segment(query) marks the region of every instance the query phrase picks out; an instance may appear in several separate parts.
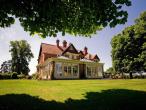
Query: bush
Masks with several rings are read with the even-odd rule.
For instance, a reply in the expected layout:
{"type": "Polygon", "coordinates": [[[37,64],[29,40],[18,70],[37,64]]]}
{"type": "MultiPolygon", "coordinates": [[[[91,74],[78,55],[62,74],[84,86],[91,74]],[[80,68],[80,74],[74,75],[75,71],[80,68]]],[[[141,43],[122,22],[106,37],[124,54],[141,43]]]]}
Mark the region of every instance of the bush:
{"type": "Polygon", "coordinates": [[[28,75],[24,78],[28,79],[32,79],[33,78],[29,75],[28,75]]]}
{"type": "Polygon", "coordinates": [[[25,79],[26,76],[24,74],[21,74],[17,75],[18,79],[25,79]]]}
{"type": "Polygon", "coordinates": [[[12,73],[11,74],[11,79],[18,79],[17,75],[19,75],[15,72],[14,72],[12,73]]]}
{"type": "Polygon", "coordinates": [[[37,73],[33,73],[31,76],[31,79],[37,79],[37,73]]]}
{"type": "Polygon", "coordinates": [[[0,79],[11,79],[11,74],[9,73],[1,73],[0,75],[0,79]]]}

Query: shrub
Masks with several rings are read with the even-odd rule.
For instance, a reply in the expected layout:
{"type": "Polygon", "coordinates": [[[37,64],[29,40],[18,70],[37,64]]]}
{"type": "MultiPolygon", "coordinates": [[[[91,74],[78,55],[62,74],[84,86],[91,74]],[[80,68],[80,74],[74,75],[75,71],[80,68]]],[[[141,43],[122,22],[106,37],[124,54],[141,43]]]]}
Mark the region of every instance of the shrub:
{"type": "Polygon", "coordinates": [[[23,74],[19,74],[21,75],[17,75],[18,79],[25,79],[26,76],[23,74]]]}
{"type": "Polygon", "coordinates": [[[12,73],[11,74],[11,79],[18,79],[17,75],[19,75],[15,72],[14,72],[12,73]]]}
{"type": "Polygon", "coordinates": [[[29,75],[28,74],[25,78],[27,79],[31,79],[32,77],[29,75]]]}
{"type": "Polygon", "coordinates": [[[31,76],[31,79],[37,79],[37,73],[33,73],[31,76]]]}
{"type": "Polygon", "coordinates": [[[0,79],[11,79],[11,73],[0,73],[0,79]]]}

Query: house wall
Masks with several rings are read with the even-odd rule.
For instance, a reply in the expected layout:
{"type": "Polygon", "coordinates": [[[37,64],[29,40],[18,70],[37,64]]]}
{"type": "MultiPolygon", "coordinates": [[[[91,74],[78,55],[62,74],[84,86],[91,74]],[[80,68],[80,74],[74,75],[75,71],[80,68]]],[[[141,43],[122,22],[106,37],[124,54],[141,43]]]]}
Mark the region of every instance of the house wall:
{"type": "Polygon", "coordinates": [[[80,79],[85,78],[89,79],[92,78],[90,79],[97,78],[102,78],[103,76],[103,65],[102,63],[92,62],[88,63],[90,62],[82,62],[78,60],[71,60],[61,59],[53,58],[52,60],[52,58],[43,64],[45,64],[46,65],[38,67],[39,73],[39,79],[80,79]]]}
{"type": "Polygon", "coordinates": [[[104,72],[103,68],[103,64],[99,64],[101,65],[98,65],[98,75],[101,79],[103,76],[103,72],[104,72]]]}
{"type": "Polygon", "coordinates": [[[41,53],[38,60],[38,64],[42,64],[44,61],[44,56],[45,58],[44,53],[41,53]]]}
{"type": "Polygon", "coordinates": [[[63,55],[66,57],[67,57],[71,59],[76,59],[74,60],[79,59],[80,59],[80,54],[76,54],[68,52],[67,52],[63,55]]]}
{"type": "Polygon", "coordinates": [[[48,64],[44,66],[40,67],[38,67],[38,79],[53,79],[52,74],[54,70],[54,68],[53,70],[54,66],[53,62],[48,62],[48,64]]]}

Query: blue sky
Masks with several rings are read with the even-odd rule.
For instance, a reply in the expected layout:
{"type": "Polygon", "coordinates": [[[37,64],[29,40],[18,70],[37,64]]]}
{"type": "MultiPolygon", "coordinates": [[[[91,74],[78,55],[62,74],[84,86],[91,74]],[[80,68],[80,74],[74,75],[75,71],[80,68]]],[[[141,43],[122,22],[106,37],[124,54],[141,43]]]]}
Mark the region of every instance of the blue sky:
{"type": "Polygon", "coordinates": [[[28,42],[31,46],[31,49],[34,55],[34,57],[31,61],[29,66],[31,71],[30,70],[30,74],[34,73],[36,70],[37,60],[39,52],[39,50],[41,42],[46,43],[56,44],[56,39],[58,39],[62,42],[64,40],[65,40],[69,43],[73,43],[76,48],[78,49],[82,49],[86,46],[88,47],[88,51],[93,54],[97,54],[99,57],[102,63],[104,63],[104,70],[112,66],[111,53],[111,47],[110,42],[113,36],[121,32],[124,28],[133,24],[134,24],[134,20],[138,17],[141,12],[146,11],[146,0],[132,0],[132,6],[127,8],[126,6],[125,10],[127,10],[129,15],[128,18],[128,22],[123,25],[118,25],[114,28],[111,28],[107,27],[101,31],[94,35],[90,38],[80,37],[76,37],[66,34],[63,38],[60,33],[59,35],[58,33],[58,37],[54,38],[52,37],[48,37],[45,39],[43,39],[36,35],[34,36],[30,36],[28,32],[25,32],[23,28],[20,25],[19,21],[17,19],[15,23],[16,24],[11,25],[11,27],[5,28],[0,28],[0,56],[1,54],[0,62],[0,66],[3,61],[5,61],[11,59],[11,57],[9,51],[10,47],[9,46],[9,42],[12,40],[20,40],[24,39],[28,41],[28,42]]]}

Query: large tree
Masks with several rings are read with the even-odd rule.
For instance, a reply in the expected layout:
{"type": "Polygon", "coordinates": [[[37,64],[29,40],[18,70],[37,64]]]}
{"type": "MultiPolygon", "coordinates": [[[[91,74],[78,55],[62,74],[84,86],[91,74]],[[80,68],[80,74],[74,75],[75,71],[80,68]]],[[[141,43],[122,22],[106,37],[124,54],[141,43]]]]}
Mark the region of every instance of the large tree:
{"type": "Polygon", "coordinates": [[[10,41],[10,49],[12,60],[12,70],[13,72],[17,72],[19,74],[23,74],[27,75],[28,74],[30,70],[28,66],[29,66],[29,61],[30,63],[31,58],[33,58],[33,54],[32,54],[30,45],[26,42],[28,41],[22,40],[20,41],[10,41]]]}
{"type": "Polygon", "coordinates": [[[121,33],[113,37],[112,42],[111,40],[112,50],[112,58],[113,68],[114,68],[116,72],[125,73],[130,73],[130,77],[132,78],[132,73],[143,71],[146,71],[146,12],[143,12],[138,19],[135,20],[135,25],[133,25],[124,29],[121,33]]]}
{"type": "Polygon", "coordinates": [[[36,33],[43,37],[52,36],[56,36],[57,32],[62,32],[63,36],[66,32],[67,33],[75,35],[89,36],[94,33],[98,30],[100,30],[108,25],[111,27],[117,26],[115,25],[120,24],[124,24],[127,20],[128,13],[121,8],[125,6],[130,6],[131,4],[130,0],[0,0],[0,27],[7,27],[14,23],[15,19],[15,17],[18,18],[24,28],[25,31],[29,31],[31,35],[36,33]]]}

